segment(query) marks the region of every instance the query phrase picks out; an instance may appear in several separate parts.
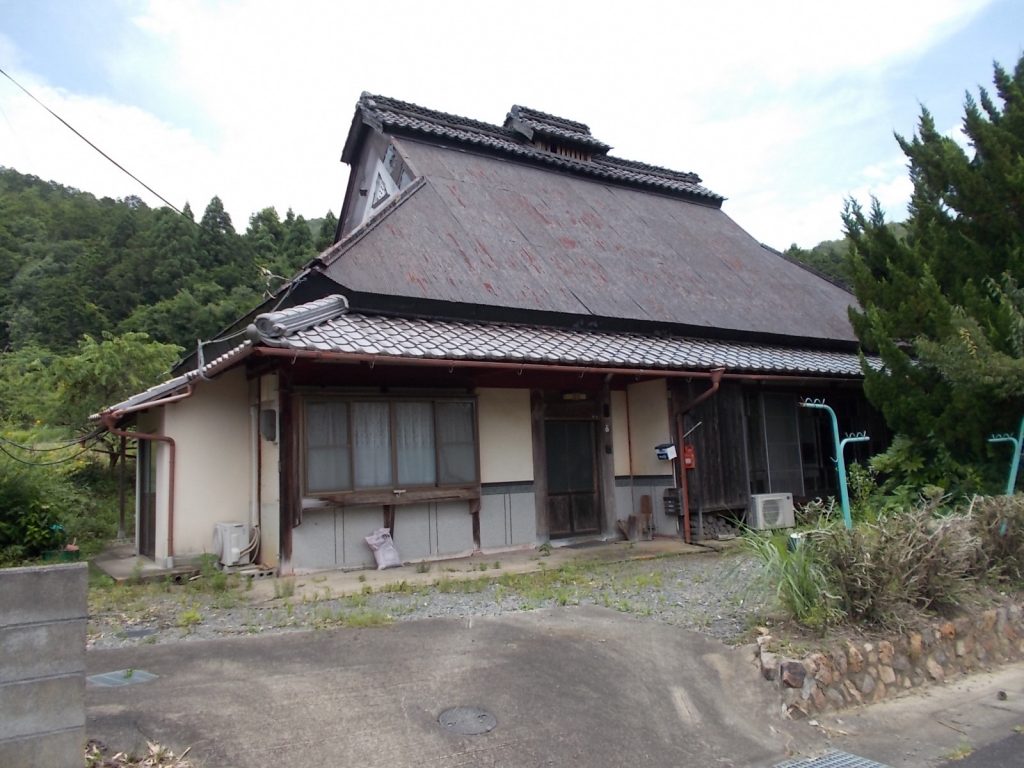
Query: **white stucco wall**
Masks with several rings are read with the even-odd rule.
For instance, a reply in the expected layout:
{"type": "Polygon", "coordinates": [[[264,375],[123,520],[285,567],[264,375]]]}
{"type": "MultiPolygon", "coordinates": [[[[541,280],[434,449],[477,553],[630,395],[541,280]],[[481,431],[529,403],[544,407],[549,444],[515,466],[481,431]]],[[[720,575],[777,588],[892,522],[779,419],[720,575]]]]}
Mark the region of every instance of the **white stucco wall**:
{"type": "MultiPolygon", "coordinates": [[[[214,523],[220,521],[249,523],[252,481],[249,389],[243,369],[226,372],[213,381],[199,383],[192,397],[164,407],[164,432],[177,443],[174,536],[175,557],[187,557],[212,551],[214,523]]],[[[161,526],[158,512],[158,557],[161,538],[166,542],[166,522],[161,526]]]]}
{"type": "Polygon", "coordinates": [[[477,389],[481,483],[529,481],[534,480],[530,395],[529,389],[516,389],[481,388],[477,389]]]}
{"type": "Polygon", "coordinates": [[[615,390],[610,393],[611,399],[612,435],[614,470],[615,476],[623,476],[631,474],[631,464],[629,452],[629,421],[627,392],[615,390]]]}
{"type": "MultiPolygon", "coordinates": [[[[275,441],[260,438],[260,519],[261,531],[260,562],[269,567],[275,567],[279,564],[280,546],[280,444],[281,437],[279,433],[275,441]]],[[[260,408],[273,410],[279,414],[278,381],[276,374],[269,374],[260,378],[259,383],[260,408]]],[[[280,431],[280,424],[278,420],[278,434],[280,431]]]]}
{"type": "Polygon", "coordinates": [[[656,458],[654,446],[670,441],[670,430],[666,380],[658,379],[650,381],[635,383],[627,387],[627,392],[629,411],[629,430],[631,449],[631,466],[633,475],[665,475],[673,472],[673,464],[669,461],[661,461],[656,458]]]}

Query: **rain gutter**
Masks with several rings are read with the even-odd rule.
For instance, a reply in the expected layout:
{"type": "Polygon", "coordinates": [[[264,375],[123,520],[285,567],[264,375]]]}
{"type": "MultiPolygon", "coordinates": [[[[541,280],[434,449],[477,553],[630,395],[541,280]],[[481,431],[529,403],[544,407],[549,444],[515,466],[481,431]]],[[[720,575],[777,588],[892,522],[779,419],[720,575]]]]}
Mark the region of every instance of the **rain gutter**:
{"type": "MultiPolygon", "coordinates": [[[[751,374],[729,373],[720,368],[712,371],[647,368],[628,368],[608,366],[586,366],[561,364],[555,361],[548,363],[534,363],[468,359],[452,359],[404,357],[403,356],[311,350],[298,350],[281,347],[267,347],[261,346],[252,348],[253,356],[341,363],[361,363],[449,368],[477,368],[522,371],[560,372],[598,375],[605,374],[662,378],[678,378],[720,380],[765,381],[783,381],[791,383],[802,380],[814,380],[831,379],[854,380],[858,376],[809,376],[773,374],[751,374]]],[[[687,407],[692,408],[717,391],[716,385],[711,391],[705,393],[687,407]]]]}

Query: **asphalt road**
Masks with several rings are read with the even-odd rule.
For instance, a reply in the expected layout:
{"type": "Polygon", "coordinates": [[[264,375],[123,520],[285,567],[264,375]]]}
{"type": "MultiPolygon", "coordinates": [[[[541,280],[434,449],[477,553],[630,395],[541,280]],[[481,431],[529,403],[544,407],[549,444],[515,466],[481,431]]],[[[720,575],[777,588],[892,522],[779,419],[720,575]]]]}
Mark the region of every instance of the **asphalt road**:
{"type": "Polygon", "coordinates": [[[962,759],[945,763],[943,768],[1024,768],[1024,735],[1016,733],[1011,736],[977,750],[962,759]]]}
{"type": "Polygon", "coordinates": [[[179,751],[188,747],[200,768],[315,766],[341,768],[585,766],[591,768],[658,766],[770,767],[792,756],[815,757],[832,748],[897,768],[936,768],[957,752],[972,752],[954,768],[1024,768],[1018,727],[1024,726],[1024,663],[1009,665],[878,704],[797,722],[783,719],[777,690],[760,680],[748,649],[731,649],[703,635],[599,607],[575,607],[482,617],[420,620],[371,629],[339,629],[89,651],[87,661],[89,675],[125,669],[155,673],[157,680],[118,688],[87,688],[87,733],[117,750],[143,751],[149,739],[179,751]],[[494,716],[497,726],[481,736],[457,735],[439,725],[439,714],[455,706],[478,707],[494,716]]]}
{"type": "Polygon", "coordinates": [[[771,688],[760,684],[748,655],[699,635],[599,608],[578,608],[466,619],[425,620],[366,630],[344,629],[89,652],[89,674],[122,669],[145,670],[160,676],[155,681],[118,688],[89,687],[87,732],[115,749],[141,749],[149,738],[179,751],[187,746],[202,767],[357,766],[361,768],[413,766],[586,766],[594,768],[630,766],[768,766],[784,758],[790,739],[771,688]],[[494,715],[498,725],[488,734],[464,737],[444,730],[437,720],[442,710],[461,705],[481,708],[494,715]]]}

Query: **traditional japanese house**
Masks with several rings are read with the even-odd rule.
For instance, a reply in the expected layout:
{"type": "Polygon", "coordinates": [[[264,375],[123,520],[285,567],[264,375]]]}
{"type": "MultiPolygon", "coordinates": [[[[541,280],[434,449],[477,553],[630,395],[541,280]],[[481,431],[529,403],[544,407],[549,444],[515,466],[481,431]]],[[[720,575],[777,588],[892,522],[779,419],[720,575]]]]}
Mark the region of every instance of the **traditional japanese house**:
{"type": "Polygon", "coordinates": [[[232,330],[249,329],[183,362],[176,377],[101,413],[107,428],[139,438],[138,548],[159,563],[211,550],[216,523],[240,523],[255,534],[260,562],[287,571],[368,566],[374,561],[363,537],[389,526],[404,560],[420,560],[590,537],[617,537],[650,508],[654,535],[700,537],[702,519],[719,514],[741,519],[753,495],[787,493],[798,499],[835,492],[831,428],[819,413],[797,407],[800,397],[827,398],[845,429],[876,429],[877,418],[862,398],[860,360],[847,312],[854,299],[846,290],[752,238],[722,210],[723,200],[696,176],[619,158],[582,123],[514,105],[502,124],[490,124],[364,93],[357,105],[341,158],[351,169],[335,243],[232,330]]]}

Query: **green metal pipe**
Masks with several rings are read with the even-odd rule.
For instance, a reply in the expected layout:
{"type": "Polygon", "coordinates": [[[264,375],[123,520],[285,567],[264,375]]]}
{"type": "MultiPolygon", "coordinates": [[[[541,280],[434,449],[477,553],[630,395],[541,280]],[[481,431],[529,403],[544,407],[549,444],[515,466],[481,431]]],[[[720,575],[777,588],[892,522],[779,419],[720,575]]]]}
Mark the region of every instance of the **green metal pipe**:
{"type": "Polygon", "coordinates": [[[844,439],[840,440],[837,416],[833,409],[822,401],[814,400],[803,400],[798,404],[802,407],[812,408],[826,411],[830,417],[836,456],[832,461],[836,462],[841,505],[846,529],[852,529],[852,518],[851,514],[844,452],[847,444],[855,442],[864,442],[870,439],[866,433],[848,436],[844,439]]]}
{"type": "Polygon", "coordinates": [[[1019,469],[1022,443],[1024,445],[1024,416],[1022,416],[1018,433],[1016,438],[1008,434],[997,434],[991,435],[988,439],[988,443],[1008,442],[1012,444],[1013,448],[1013,454],[1010,466],[1005,495],[1010,496],[1014,494],[1019,469]]]}

